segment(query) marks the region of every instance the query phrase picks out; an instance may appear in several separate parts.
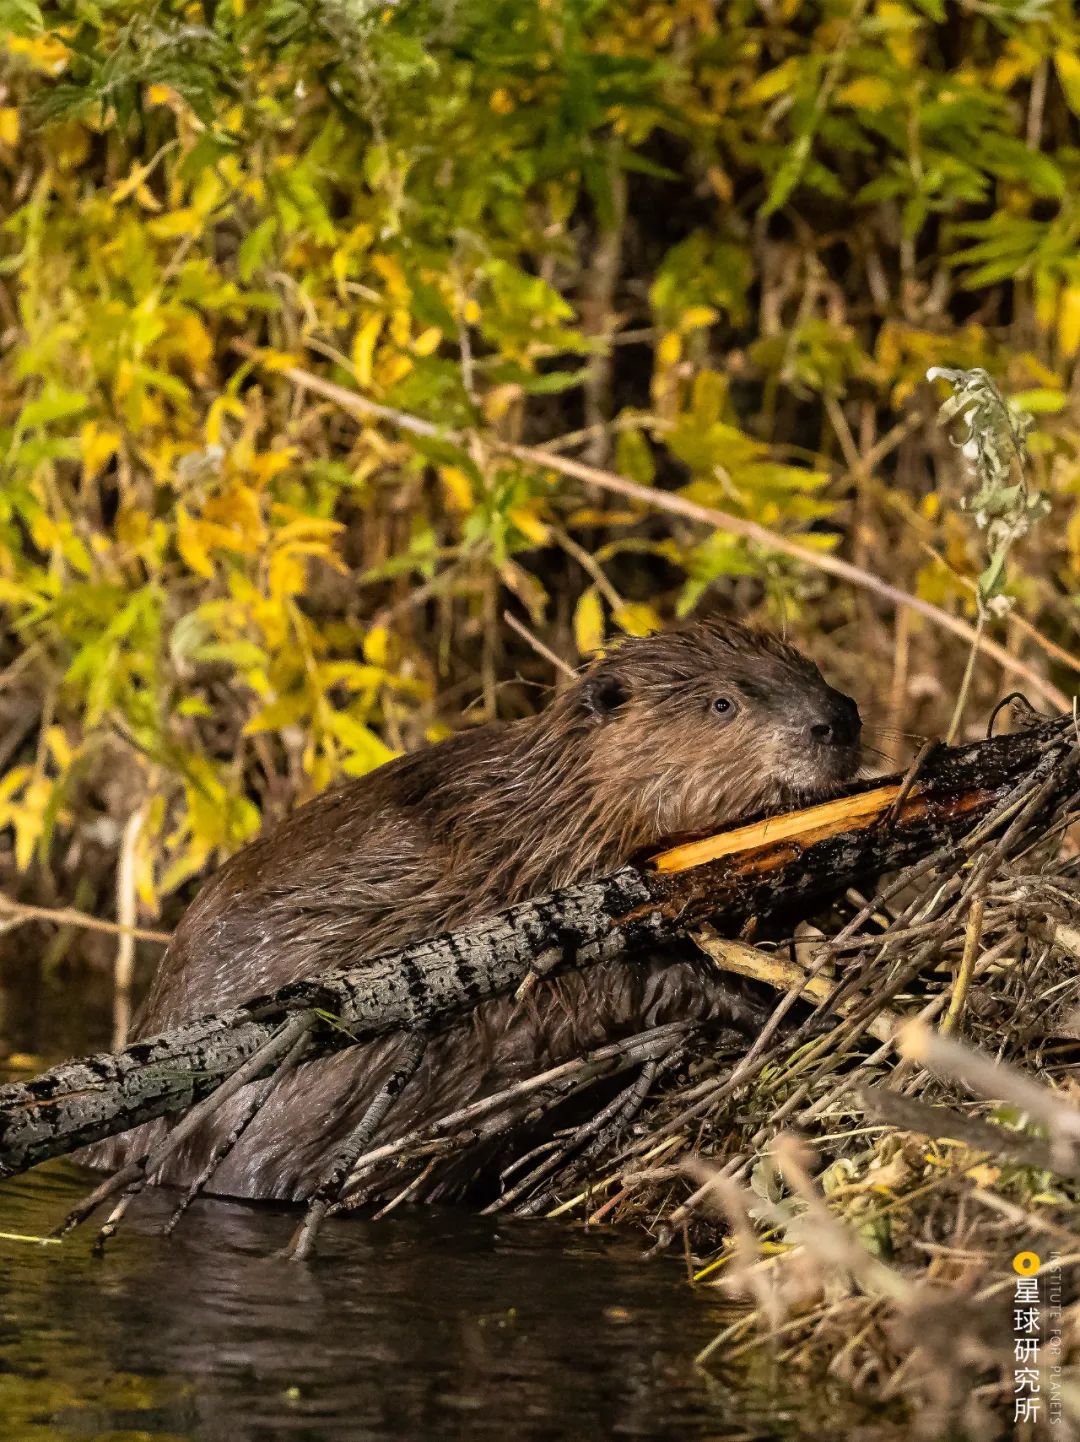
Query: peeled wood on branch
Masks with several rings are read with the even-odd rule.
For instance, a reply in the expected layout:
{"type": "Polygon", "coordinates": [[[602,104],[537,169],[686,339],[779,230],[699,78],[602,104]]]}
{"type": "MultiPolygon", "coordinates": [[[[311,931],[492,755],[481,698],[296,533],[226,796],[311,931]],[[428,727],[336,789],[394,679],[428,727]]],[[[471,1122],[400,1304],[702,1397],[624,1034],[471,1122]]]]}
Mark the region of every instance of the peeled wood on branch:
{"type": "Polygon", "coordinates": [[[61,1064],[33,1080],[0,1087],[0,1178],[159,1116],[183,1114],[223,1083],[300,1012],[314,1019],[306,1056],[316,1057],[392,1031],[433,1032],[489,997],[512,992],[531,974],[548,976],[633,954],[708,921],[723,934],[736,935],[751,918],[776,920],[796,917],[871,876],[961,844],[1011,814],[1011,799],[1057,776],[1045,799],[1064,793],[1079,753],[1071,720],[1060,720],[960,748],[941,748],[926,758],[914,785],[899,777],[849,787],[834,799],[802,810],[730,828],[706,839],[673,846],[604,878],[514,906],[471,928],[409,945],[320,979],[294,983],[238,1007],[209,1015],[115,1052],[61,1064]]]}

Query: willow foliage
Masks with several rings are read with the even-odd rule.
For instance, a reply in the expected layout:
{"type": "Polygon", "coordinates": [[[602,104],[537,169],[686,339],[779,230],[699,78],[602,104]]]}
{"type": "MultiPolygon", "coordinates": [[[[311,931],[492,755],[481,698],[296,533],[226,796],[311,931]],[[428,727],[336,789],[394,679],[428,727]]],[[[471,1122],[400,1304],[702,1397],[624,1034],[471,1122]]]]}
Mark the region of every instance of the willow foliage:
{"type": "Polygon", "coordinates": [[[927,367],[984,367],[1026,409],[1049,417],[1030,444],[1039,484],[1060,517],[1036,552],[1011,558],[1008,584],[1048,633],[1069,644],[1080,542],[1074,365],[1080,345],[1080,24],[1067,0],[990,0],[970,8],[933,0],[408,0],[385,8],[353,0],[0,1],[0,465],[0,589],[9,697],[35,714],[3,761],[0,810],[21,869],[93,834],[115,848],[122,823],[138,814],[139,892],[147,911],[293,801],[447,728],[479,693],[479,715],[529,709],[546,671],[501,625],[508,607],[571,659],[612,631],[644,631],[713,592],[780,615],[860,628],[846,649],[888,669],[890,618],[740,540],[585,490],[486,449],[490,435],[546,445],[852,557],[947,609],[973,615],[983,558],[956,506],[955,465],[935,427],[927,367]],[[362,424],[282,375],[294,366],[472,439],[417,438],[387,423],[362,424]]]}

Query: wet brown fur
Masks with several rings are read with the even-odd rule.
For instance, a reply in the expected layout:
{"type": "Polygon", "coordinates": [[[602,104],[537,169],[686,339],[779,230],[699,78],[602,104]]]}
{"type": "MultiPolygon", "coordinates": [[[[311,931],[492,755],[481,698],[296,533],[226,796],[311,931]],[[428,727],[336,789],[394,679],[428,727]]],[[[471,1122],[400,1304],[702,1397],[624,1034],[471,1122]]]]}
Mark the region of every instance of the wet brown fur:
{"type": "MultiPolygon", "coordinates": [[[[460,927],[518,900],[613,870],[638,850],[675,833],[707,829],[749,812],[797,804],[856,774],[859,726],[854,703],[827,685],[815,665],[783,640],[734,623],[710,621],[623,644],[580,676],[534,718],[480,727],[393,762],[313,801],[234,857],[202,888],[169,946],[135,1029],[140,1037],[303,977],[318,975],[447,928],[460,927]],[[713,704],[722,695],[736,714],[718,715],[713,704]]],[[[470,1019],[436,1038],[380,1133],[381,1140],[590,1045],[680,1016],[717,1019],[731,1003],[691,960],[615,964],[537,986],[525,1007],[503,997],[479,1006],[470,1019]]],[[[307,1065],[279,1084],[209,1187],[224,1194],[298,1199],[310,1192],[390,1068],[397,1043],[389,1038],[307,1065]]],[[[143,1150],[164,1124],[157,1122],[101,1145],[91,1153],[95,1164],[116,1165],[143,1150]]],[[[199,1171],[209,1138],[199,1135],[168,1163],[160,1180],[186,1182],[199,1171]]],[[[230,1128],[243,1103],[242,1093],[215,1118],[212,1132],[230,1128]]]]}

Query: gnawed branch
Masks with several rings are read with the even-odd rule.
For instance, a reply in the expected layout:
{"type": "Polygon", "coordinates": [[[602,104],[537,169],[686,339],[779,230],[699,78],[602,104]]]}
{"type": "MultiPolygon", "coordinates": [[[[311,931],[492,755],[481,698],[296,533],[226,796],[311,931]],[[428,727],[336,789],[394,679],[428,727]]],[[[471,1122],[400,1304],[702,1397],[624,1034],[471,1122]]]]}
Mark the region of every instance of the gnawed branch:
{"type": "Polygon", "coordinates": [[[302,1017],[308,1059],[392,1032],[431,1034],[488,998],[513,992],[529,975],[549,976],[625,957],[709,921],[721,934],[737,935],[749,922],[797,917],[873,875],[920,859],[963,857],[1008,823],[1036,795],[1049,801],[1066,790],[1079,753],[1072,721],[1061,720],[961,748],[942,748],[926,757],[914,785],[898,777],[849,788],[835,799],[801,811],[738,826],[706,839],[672,847],[604,878],[509,908],[476,927],[415,943],[318,980],[300,982],[111,1053],[63,1064],[33,1080],[0,1087],[0,1176],[7,1176],[158,1116],[187,1114],[242,1069],[245,1082],[273,1073],[289,1049],[274,1042],[302,1017]]]}

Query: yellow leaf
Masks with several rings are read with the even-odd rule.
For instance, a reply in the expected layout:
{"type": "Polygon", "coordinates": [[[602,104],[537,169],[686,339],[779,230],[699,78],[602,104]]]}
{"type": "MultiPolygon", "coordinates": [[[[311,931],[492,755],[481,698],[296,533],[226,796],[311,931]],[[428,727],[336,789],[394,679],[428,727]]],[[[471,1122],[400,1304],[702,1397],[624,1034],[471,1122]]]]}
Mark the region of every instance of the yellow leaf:
{"type": "Polygon", "coordinates": [[[244,726],[242,734],[251,735],[271,731],[277,731],[306,719],[309,713],[309,703],[307,698],[301,693],[280,698],[257,712],[244,726]]]}
{"type": "Polygon", "coordinates": [[[4,807],[3,815],[7,816],[7,808],[11,798],[33,774],[33,768],[28,765],[20,765],[7,772],[0,781],[0,806],[4,807]]]}
{"type": "Polygon", "coordinates": [[[106,462],[116,452],[120,438],[119,432],[109,427],[104,427],[92,420],[83,425],[80,431],[80,450],[84,479],[90,482],[99,475],[106,462]]]}
{"type": "Polygon", "coordinates": [[[342,767],[346,774],[355,776],[364,774],[394,757],[397,753],[390,749],[373,731],[356,720],[346,712],[331,710],[327,717],[327,729],[345,748],[349,754],[342,767]]]}
{"type": "Polygon", "coordinates": [[[525,506],[515,506],[509,508],[507,513],[509,518],[519,531],[538,546],[544,545],[547,541],[550,533],[548,527],[532,510],[525,506]]]}
{"type": "Polygon", "coordinates": [[[154,858],[151,854],[143,854],[140,847],[136,859],[136,888],[138,899],[149,913],[156,917],[161,912],[156,884],[154,858]]]}
{"type": "Polygon", "coordinates": [[[206,378],[209,364],[213,351],[213,341],[206,327],[198,315],[191,311],[185,310],[173,320],[173,333],[170,339],[179,347],[189,366],[192,376],[200,382],[206,378]]]}
{"type": "Polygon", "coordinates": [[[841,89],[838,96],[839,100],[853,108],[876,113],[887,107],[894,100],[894,91],[890,83],[880,76],[864,75],[856,78],[841,89]]]}
{"type": "Polygon", "coordinates": [[[397,346],[404,347],[410,344],[412,329],[412,314],[407,308],[399,307],[392,312],[390,319],[390,337],[397,346]]]}
{"type": "Polygon", "coordinates": [[[382,357],[379,368],[379,384],[385,388],[391,388],[399,382],[413,370],[413,363],[410,357],[400,353],[382,357]]]}
{"type": "Polygon", "coordinates": [[[305,567],[303,561],[297,558],[292,551],[275,551],[271,558],[269,566],[269,592],[274,599],[279,600],[298,595],[303,590],[305,581],[305,567]]]}
{"type": "Polygon", "coordinates": [[[990,73],[989,84],[996,91],[1004,92],[1012,88],[1018,79],[1031,75],[1041,61],[1042,57],[1039,49],[1017,36],[1008,41],[1001,56],[995,63],[990,73]]]}
{"type": "Polygon", "coordinates": [[[274,534],[273,543],[276,546],[290,545],[300,541],[317,541],[330,542],[345,529],[344,523],[328,518],[301,516],[290,521],[274,534]]]}
{"type": "Polygon", "coordinates": [[[368,388],[372,385],[374,351],[385,317],[379,312],[367,317],[357,331],[352,348],[352,360],[358,383],[363,387],[368,388]]]}
{"type": "Polygon", "coordinates": [[[204,508],[202,519],[213,538],[212,544],[221,545],[244,554],[254,554],[263,540],[264,528],[258,496],[250,487],[237,484],[209,500],[204,508]]]}
{"type": "Polygon", "coordinates": [[[16,839],[15,852],[17,869],[24,872],[33,858],[34,849],[42,833],[44,814],[52,794],[52,784],[46,777],[38,777],[29,784],[24,792],[22,806],[14,811],[11,818],[14,826],[16,839]]]}
{"type": "Polygon", "coordinates": [[[55,76],[62,72],[66,65],[71,52],[67,46],[54,36],[47,34],[25,37],[8,32],[6,36],[7,49],[11,54],[23,56],[33,68],[43,73],[55,76]]]}
{"type": "Polygon", "coordinates": [[[326,688],[337,685],[342,685],[357,690],[371,690],[380,686],[392,679],[384,668],[376,665],[345,661],[323,663],[318,669],[318,677],[320,685],[326,688]]]}
{"type": "Polygon", "coordinates": [[[1062,294],[1057,315],[1057,330],[1059,342],[1063,355],[1070,358],[1074,356],[1080,348],[1080,286],[1068,286],[1062,294]]]}
{"type": "Polygon", "coordinates": [[[1058,76],[1067,101],[1074,114],[1080,115],[1080,55],[1059,47],[1054,53],[1054,61],[1058,76]]]}
{"type": "Polygon", "coordinates": [[[718,318],[718,313],[713,307],[705,305],[696,305],[688,308],[682,315],[680,319],[680,329],[685,332],[710,325],[718,318]]]}
{"type": "Polygon", "coordinates": [[[294,354],[268,348],[259,351],[258,356],[259,364],[266,369],[275,372],[282,372],[297,366],[300,362],[300,358],[294,354]]]}
{"type": "Polygon", "coordinates": [[[135,165],[126,177],[114,186],[110,196],[113,203],[118,204],[132,196],[144,183],[151,170],[153,162],[135,165]]]}
{"type": "Polygon", "coordinates": [[[372,266],[383,280],[392,299],[402,304],[408,303],[411,292],[400,264],[395,257],[385,254],[377,254],[372,257],[372,266]]]}
{"type": "Polygon", "coordinates": [[[772,99],[793,87],[798,75],[801,61],[796,57],[791,57],[778,66],[762,75],[740,95],[740,103],[744,106],[751,106],[772,99]]]}
{"type": "Polygon", "coordinates": [[[448,504],[453,510],[464,513],[471,510],[473,503],[472,483],[469,476],[458,467],[446,465],[439,468],[439,474],[446,496],[448,504]]]}
{"type": "Polygon", "coordinates": [[[14,107],[0,107],[0,144],[10,147],[14,147],[18,141],[20,130],[20,122],[19,111],[14,107]]]}
{"type": "Polygon", "coordinates": [[[203,227],[203,220],[192,207],[186,206],[162,215],[148,224],[147,229],[156,239],[171,239],[198,235],[203,227]]]}
{"type": "Polygon", "coordinates": [[[143,208],[153,213],[161,210],[161,204],[145,184],[139,184],[134,190],[134,197],[143,208]]]}
{"type": "Polygon", "coordinates": [[[491,95],[489,101],[490,108],[495,114],[506,115],[512,112],[515,107],[513,98],[505,88],[499,87],[491,95]]]}
{"type": "Polygon", "coordinates": [[[20,607],[34,607],[41,599],[38,591],[31,587],[11,581],[4,577],[0,577],[0,603],[20,607]]]}
{"type": "Polygon", "coordinates": [[[39,819],[19,810],[12,818],[16,835],[15,857],[17,870],[21,872],[26,870],[32,860],[34,848],[39,832],[39,819]]]}
{"type": "Polygon", "coordinates": [[[483,398],[483,408],[485,416],[489,421],[496,421],[502,419],[506,414],[511,404],[518,400],[524,393],[520,384],[511,382],[496,386],[483,398]]]}
{"type": "Polygon", "coordinates": [[[42,551],[49,551],[61,541],[61,532],[54,519],[45,512],[37,512],[31,522],[31,535],[35,545],[42,551]]]}
{"type": "Polygon", "coordinates": [[[423,331],[413,342],[413,351],[420,356],[427,356],[433,353],[440,343],[442,338],[442,330],[436,326],[431,326],[423,331]]]}
{"type": "Polygon", "coordinates": [[[286,446],[269,451],[251,454],[245,458],[245,469],[257,485],[261,487],[278,475],[292,467],[296,460],[297,448],[292,446],[286,446]]]}
{"type": "Polygon", "coordinates": [[[463,318],[467,324],[474,325],[479,322],[482,313],[479,305],[474,299],[468,299],[463,308],[463,318]]]}
{"type": "Polygon", "coordinates": [[[366,659],[374,665],[382,667],[386,666],[389,656],[389,630],[384,626],[375,626],[368,631],[363,642],[363,653],[366,659]]]}
{"type": "Polygon", "coordinates": [[[877,8],[877,23],[884,35],[888,49],[896,60],[903,66],[911,66],[915,59],[915,50],[912,35],[920,26],[920,21],[905,0],[879,0],[877,8]]]}
{"type": "Polygon", "coordinates": [[[965,1171],[965,1176],[983,1188],[992,1186],[999,1180],[1002,1168],[984,1163],[980,1163],[965,1171]]]}
{"type": "Polygon", "coordinates": [[[180,506],[177,511],[177,545],[181,556],[191,571],[208,579],[213,578],[214,568],[202,534],[202,527],[187,511],[184,507],[180,506]]]}
{"type": "Polygon", "coordinates": [[[682,341],[680,335],[675,332],[669,332],[663,336],[657,349],[657,365],[659,369],[664,370],[669,369],[677,363],[682,353],[682,341]]]}
{"type": "Polygon", "coordinates": [[[628,635],[636,637],[644,636],[661,629],[662,621],[653,607],[645,603],[630,603],[621,607],[613,613],[613,621],[628,635]]]}
{"type": "Polygon", "coordinates": [[[603,644],[605,627],[603,607],[595,587],[590,587],[580,598],[575,609],[573,627],[576,644],[580,655],[590,655],[600,650],[603,644]]]}
{"type": "Polygon", "coordinates": [[[243,421],[245,414],[244,406],[235,396],[221,395],[214,399],[208,411],[205,426],[205,438],[208,445],[221,445],[223,421],[226,415],[243,421]]]}
{"type": "Polygon", "coordinates": [[[45,732],[45,743],[51,758],[58,771],[63,772],[69,768],[74,757],[74,753],[62,728],[54,724],[45,732]]]}

